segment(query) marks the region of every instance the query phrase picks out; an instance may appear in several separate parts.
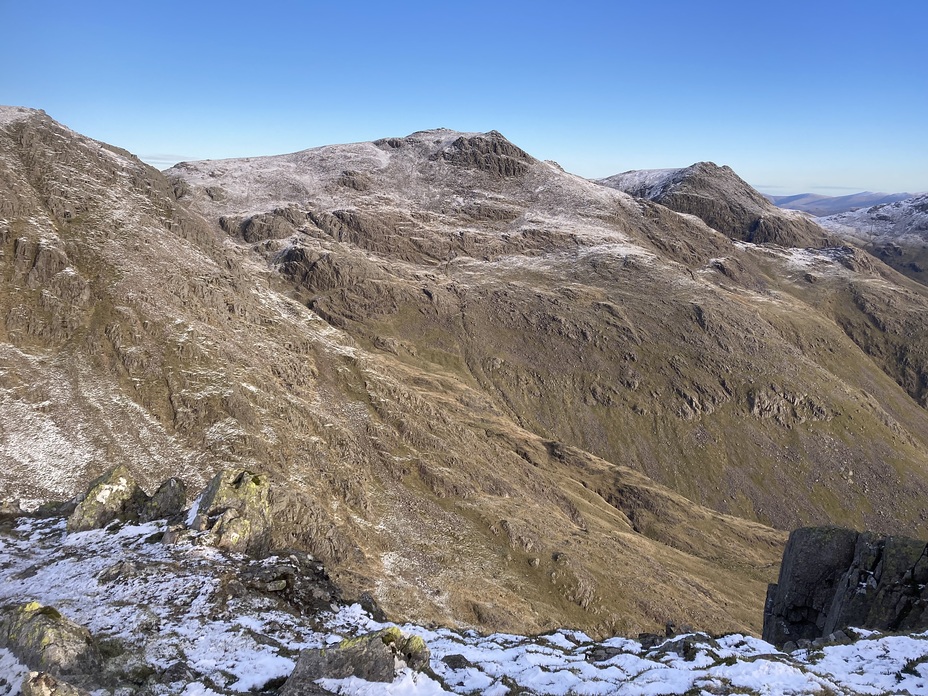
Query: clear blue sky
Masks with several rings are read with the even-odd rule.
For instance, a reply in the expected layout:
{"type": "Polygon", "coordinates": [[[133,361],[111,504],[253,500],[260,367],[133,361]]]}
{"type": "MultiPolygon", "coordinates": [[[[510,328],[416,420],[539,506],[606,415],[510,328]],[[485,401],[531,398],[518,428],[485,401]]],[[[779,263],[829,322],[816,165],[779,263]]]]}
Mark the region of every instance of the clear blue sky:
{"type": "Polygon", "coordinates": [[[703,159],[729,165],[756,187],[772,193],[928,190],[928,4],[927,0],[762,3],[697,1],[429,2],[180,2],[0,0],[0,103],[38,107],[75,130],[126,148],[162,168],[177,160],[277,154],[330,143],[367,140],[441,126],[466,131],[498,130],[537,157],[555,160],[574,173],[594,178],[632,169],[684,166],[703,159]]]}

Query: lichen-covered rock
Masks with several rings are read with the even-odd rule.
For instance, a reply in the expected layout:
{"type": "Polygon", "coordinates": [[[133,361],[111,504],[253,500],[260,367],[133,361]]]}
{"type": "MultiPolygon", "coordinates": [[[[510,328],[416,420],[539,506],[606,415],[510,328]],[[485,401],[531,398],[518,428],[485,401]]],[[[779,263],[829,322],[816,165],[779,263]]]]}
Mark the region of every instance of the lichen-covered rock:
{"type": "Polygon", "coordinates": [[[217,547],[236,552],[263,555],[269,551],[271,543],[270,485],[268,477],[247,471],[223,471],[214,476],[200,498],[198,511],[193,523],[194,528],[201,531],[208,530],[212,541],[217,547]]]}
{"type": "Polygon", "coordinates": [[[64,681],[57,679],[49,674],[42,672],[30,672],[21,685],[21,696],[90,696],[90,693],[64,681]]]}
{"type": "Polygon", "coordinates": [[[183,511],[186,504],[186,489],[184,483],[179,478],[170,478],[163,482],[155,493],[144,505],[139,516],[140,522],[146,522],[161,519],[169,519],[177,516],[183,511]]]}
{"type": "Polygon", "coordinates": [[[310,649],[302,651],[292,674],[279,692],[280,696],[300,696],[306,692],[303,688],[319,679],[344,679],[352,676],[373,682],[392,682],[396,675],[397,666],[405,666],[421,671],[429,665],[430,651],[420,636],[406,636],[396,626],[347,640],[332,648],[310,649]]]}
{"type": "Polygon", "coordinates": [[[0,646],[7,648],[30,669],[49,673],[56,676],[84,675],[96,673],[102,664],[101,656],[95,641],[87,629],[63,616],[52,607],[43,606],[37,602],[29,603],[4,610],[0,615],[0,646]]]}
{"type": "Polygon", "coordinates": [[[138,521],[140,513],[148,501],[148,497],[139,486],[125,465],[119,465],[91,482],[83,499],[77,505],[67,522],[67,531],[72,532],[101,528],[114,520],[129,521],[138,521]]]}

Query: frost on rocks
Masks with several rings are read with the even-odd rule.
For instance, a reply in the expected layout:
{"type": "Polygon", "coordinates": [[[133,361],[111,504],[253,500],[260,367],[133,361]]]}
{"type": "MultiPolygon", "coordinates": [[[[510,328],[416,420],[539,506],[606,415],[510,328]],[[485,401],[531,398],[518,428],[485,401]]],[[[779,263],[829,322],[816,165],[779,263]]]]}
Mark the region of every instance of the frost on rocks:
{"type": "MultiPolygon", "coordinates": [[[[145,694],[231,694],[255,692],[270,684],[279,684],[291,674],[302,649],[327,647],[372,632],[395,631],[395,624],[376,622],[359,605],[337,605],[314,616],[299,616],[268,593],[237,591],[230,582],[240,574],[245,558],[213,548],[181,543],[169,547],[152,541],[166,529],[163,522],[65,534],[63,519],[21,519],[9,535],[0,538],[0,606],[37,602],[86,627],[98,643],[109,647],[100,678],[108,685],[129,684],[130,675],[145,674],[145,694]]],[[[334,693],[347,694],[629,694],[737,693],[778,694],[912,694],[928,692],[928,633],[903,636],[861,631],[857,642],[785,653],[756,638],[737,634],[714,638],[701,634],[687,634],[647,644],[621,637],[595,642],[581,632],[562,630],[535,637],[506,634],[482,635],[472,632],[401,625],[403,634],[424,640],[431,654],[426,674],[402,668],[392,682],[377,684],[353,676],[323,680],[320,685],[334,693]]],[[[10,650],[0,649],[0,696],[15,696],[29,670],[10,650]]]]}

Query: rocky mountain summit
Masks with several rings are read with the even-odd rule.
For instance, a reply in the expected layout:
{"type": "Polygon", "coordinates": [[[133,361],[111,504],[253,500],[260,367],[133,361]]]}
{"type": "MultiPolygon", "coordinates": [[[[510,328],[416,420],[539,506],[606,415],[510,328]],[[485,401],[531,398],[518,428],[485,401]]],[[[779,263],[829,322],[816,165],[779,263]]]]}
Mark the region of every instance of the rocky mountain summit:
{"type": "Polygon", "coordinates": [[[777,207],[738,176],[730,167],[717,165],[711,162],[699,162],[684,169],[635,170],[600,179],[599,183],[625,192],[633,196],[652,200],[678,212],[695,215],[711,227],[735,239],[756,243],[771,243],[795,247],[822,247],[830,244],[827,234],[807,216],[777,207]]]}
{"type": "MultiPolygon", "coordinates": [[[[126,504],[142,522],[165,481],[177,477],[196,491],[224,469],[260,472],[260,481],[226,482],[266,493],[271,543],[318,557],[347,600],[372,598],[390,618],[526,633],[573,625],[597,636],[660,629],[667,621],[715,630],[759,631],[766,585],[774,579],[787,528],[826,522],[921,536],[928,475],[928,293],[856,247],[797,248],[750,242],[667,207],[575,176],[529,155],[498,133],[431,132],[271,157],[180,164],[162,175],[122,150],[77,135],[40,112],[6,108],[0,114],[0,272],[8,291],[0,295],[0,489],[4,498],[66,499],[119,463],[146,493],[126,504]]],[[[246,521],[217,514],[218,531],[232,541],[246,521]]]]}

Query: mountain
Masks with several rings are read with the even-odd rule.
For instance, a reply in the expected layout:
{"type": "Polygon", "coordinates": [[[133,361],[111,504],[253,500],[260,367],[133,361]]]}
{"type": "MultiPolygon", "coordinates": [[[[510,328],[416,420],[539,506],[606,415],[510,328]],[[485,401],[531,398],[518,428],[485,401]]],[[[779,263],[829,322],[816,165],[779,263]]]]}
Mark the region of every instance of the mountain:
{"type": "Polygon", "coordinates": [[[928,283],[928,193],[901,200],[820,218],[819,222],[828,230],[861,246],[886,263],[908,276],[923,283],[928,283]]]}
{"type": "Polygon", "coordinates": [[[712,162],[700,162],[686,168],[630,171],[598,180],[600,184],[623,191],[635,197],[649,199],[678,212],[695,215],[711,227],[732,238],[755,243],[774,243],[787,246],[818,247],[826,245],[828,241],[823,230],[805,216],[777,208],[727,166],[720,167],[712,162]]]}
{"type": "Polygon", "coordinates": [[[776,206],[787,209],[798,210],[819,217],[832,215],[881,204],[890,203],[910,198],[913,194],[905,193],[888,194],[884,193],[861,192],[842,196],[832,197],[809,193],[784,196],[765,195],[776,206]]]}
{"type": "MultiPolygon", "coordinates": [[[[766,584],[775,579],[786,530],[807,523],[833,522],[919,536],[928,526],[922,514],[928,479],[928,292],[854,247],[799,249],[733,240],[696,218],[567,173],[535,158],[498,134],[437,130],[274,157],[183,163],[162,174],[123,151],[78,135],[37,110],[0,109],[0,397],[0,497],[67,497],[114,464],[124,464],[149,488],[169,476],[182,476],[193,490],[222,468],[248,468],[272,480],[275,544],[305,549],[323,561],[346,597],[376,601],[393,618],[530,633],[568,624],[598,634],[652,630],[668,621],[716,630],[759,630],[766,584]]],[[[780,237],[799,236],[805,227],[784,227],[780,237]]]]}

